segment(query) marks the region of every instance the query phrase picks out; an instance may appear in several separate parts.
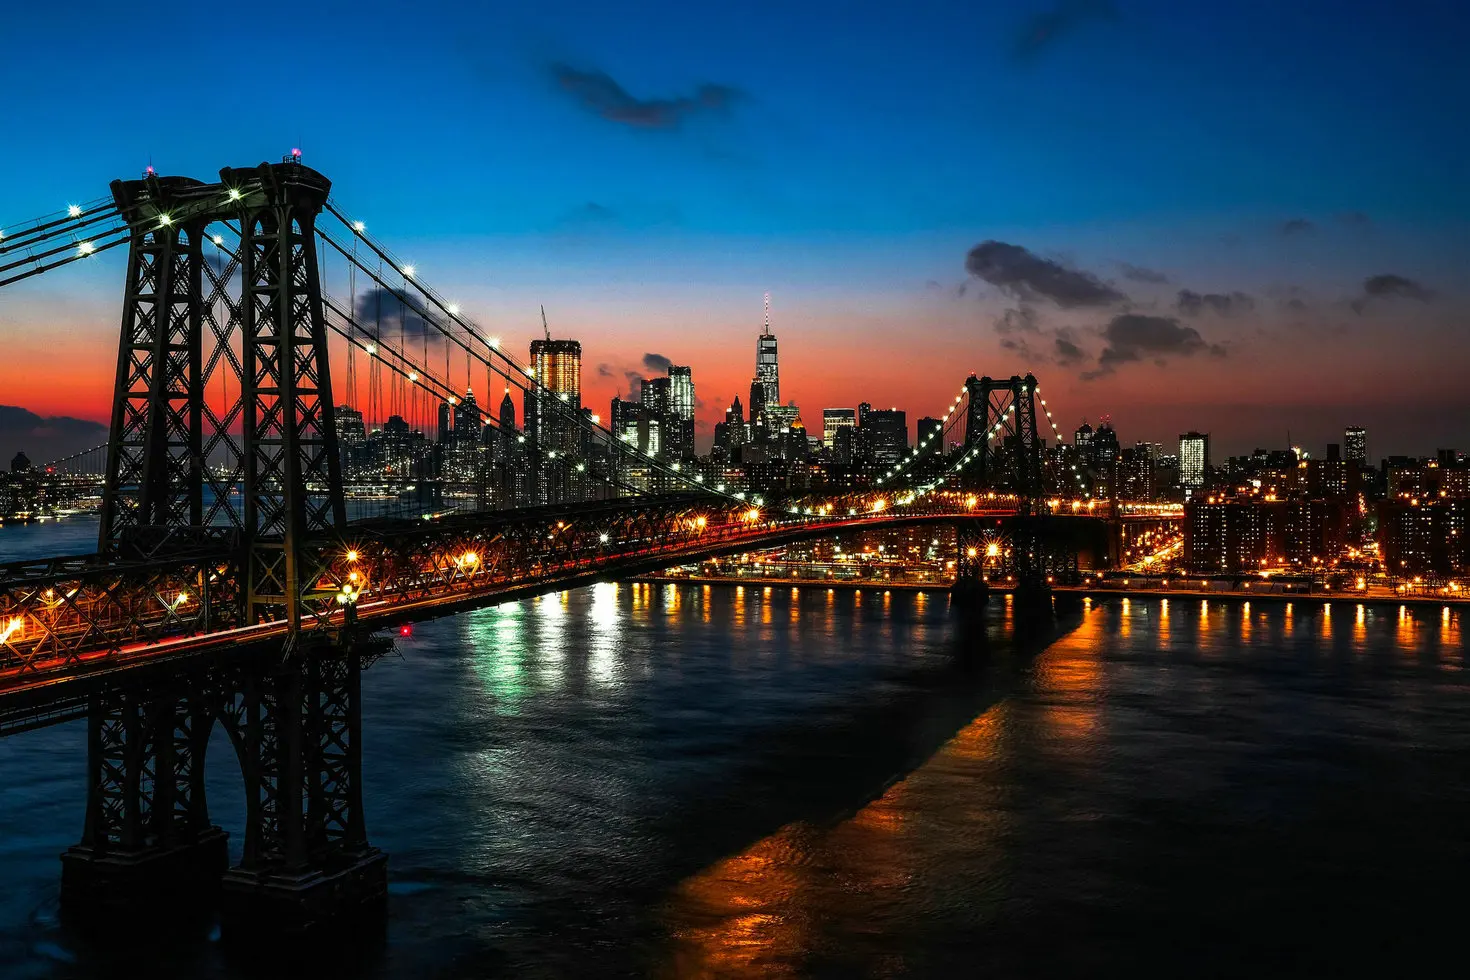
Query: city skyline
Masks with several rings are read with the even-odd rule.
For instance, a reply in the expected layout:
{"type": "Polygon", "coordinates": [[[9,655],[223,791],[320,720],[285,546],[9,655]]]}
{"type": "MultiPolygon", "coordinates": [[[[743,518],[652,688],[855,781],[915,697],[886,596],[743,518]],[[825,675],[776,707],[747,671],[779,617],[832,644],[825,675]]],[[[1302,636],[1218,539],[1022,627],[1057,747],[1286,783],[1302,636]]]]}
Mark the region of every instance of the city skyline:
{"type": "MultiPolygon", "coordinates": [[[[373,112],[414,111],[415,134],[387,142],[352,117],[319,112],[331,70],[267,51],[257,70],[292,79],[278,88],[226,74],[175,104],[185,114],[232,99],[259,107],[247,126],[201,136],[139,124],[132,96],[66,77],[56,83],[69,112],[17,102],[8,127],[45,153],[7,157],[7,221],[104,195],[108,179],[133,177],[145,167],[201,177],[301,148],[355,213],[518,352],[540,331],[538,305],[546,304],[554,333],[584,344],[585,405],[632,393],[649,357],[691,366],[699,378],[699,444],[736,394],[749,398],[748,348],[769,289],[787,377],[782,400],[798,403],[810,428],[824,409],[865,401],[906,410],[911,421],[938,411],[965,374],[1038,374],[1065,430],[1108,413],[1134,438],[1165,442],[1187,430],[1210,431],[1221,456],[1291,441],[1317,448],[1369,419],[1382,450],[1422,454],[1461,443],[1464,298],[1468,201],[1451,161],[1465,157],[1466,137],[1445,115],[1468,94],[1452,65],[1465,29],[1448,6],[1423,2],[1389,11],[1367,3],[1244,4],[1224,13],[1150,2],[1084,3],[1043,0],[1033,5],[917,6],[903,13],[840,9],[850,51],[814,44],[838,8],[697,11],[646,3],[636,19],[573,3],[548,14],[453,14],[430,9],[390,33],[353,17],[330,24],[340,45],[364,62],[396,65],[373,112]]],[[[40,415],[106,421],[122,263],[116,251],[47,279],[11,286],[0,323],[8,351],[2,401],[40,415]]],[[[99,72],[124,64],[110,42],[117,14],[90,4],[63,33],[99,72]]],[[[27,8],[9,22],[21,71],[48,51],[59,30],[51,13],[27,8]]],[[[303,25],[327,28],[327,11],[302,11],[303,25]]]]}

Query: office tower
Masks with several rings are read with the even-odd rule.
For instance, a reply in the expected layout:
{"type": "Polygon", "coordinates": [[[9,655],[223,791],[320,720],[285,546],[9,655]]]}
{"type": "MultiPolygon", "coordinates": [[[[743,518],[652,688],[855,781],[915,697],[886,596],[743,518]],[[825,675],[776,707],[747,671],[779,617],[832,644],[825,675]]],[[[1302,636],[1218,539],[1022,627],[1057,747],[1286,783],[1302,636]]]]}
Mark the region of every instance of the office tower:
{"type": "Polygon", "coordinates": [[[694,419],[695,401],[695,392],[691,368],[687,366],[670,365],[668,372],[671,389],[671,413],[675,422],[673,435],[677,435],[677,457],[681,459],[693,459],[695,455],[695,423],[694,419]]]}
{"type": "Polygon", "coordinates": [[[1346,427],[1344,440],[1345,456],[1347,462],[1363,468],[1367,463],[1366,442],[1366,432],[1365,428],[1357,426],[1346,427]]]}
{"type": "Polygon", "coordinates": [[[438,421],[436,441],[442,444],[447,444],[451,437],[453,407],[449,401],[440,401],[438,408],[438,421]]]}
{"type": "Polygon", "coordinates": [[[748,441],[745,418],[742,404],[737,396],[733,400],[725,415],[724,446],[733,455],[736,450],[748,441]]]}
{"type": "Polygon", "coordinates": [[[1082,425],[1075,431],[1073,444],[1082,458],[1090,463],[1091,459],[1090,449],[1094,433],[1092,426],[1084,421],[1082,425]]]}
{"type": "Polygon", "coordinates": [[[836,408],[823,410],[823,445],[829,450],[835,449],[836,429],[843,427],[851,427],[857,424],[856,412],[852,409],[836,408]]]}
{"type": "Polygon", "coordinates": [[[918,420],[916,435],[918,441],[916,445],[929,455],[942,455],[944,451],[943,442],[944,421],[940,419],[931,417],[925,417],[918,420]]]}
{"type": "Polygon", "coordinates": [[[478,406],[472,390],[467,388],[464,396],[453,408],[453,441],[457,446],[471,447],[480,443],[482,423],[478,406]]]}
{"type": "Polygon", "coordinates": [[[1180,483],[1187,491],[1199,490],[1206,485],[1209,469],[1209,434],[1192,431],[1179,436],[1179,461],[1180,483]]]}
{"type": "Polygon", "coordinates": [[[765,319],[763,333],[758,337],[755,380],[760,383],[763,391],[763,405],[772,405],[780,403],[777,339],[771,332],[770,315],[770,296],[768,292],[765,296],[765,319]]]}
{"type": "Polygon", "coordinates": [[[883,410],[868,410],[866,421],[860,427],[872,433],[872,452],[874,462],[881,466],[892,466],[900,461],[908,449],[906,412],[895,409],[883,410]]]}
{"type": "Polygon", "coordinates": [[[539,447],[572,452],[576,447],[576,417],[581,408],[580,387],[581,345],[576,340],[548,339],[533,340],[530,346],[531,366],[536,384],[528,386],[524,399],[523,414],[528,441],[539,447]],[[553,406],[548,403],[552,398],[566,407],[553,406]]]}

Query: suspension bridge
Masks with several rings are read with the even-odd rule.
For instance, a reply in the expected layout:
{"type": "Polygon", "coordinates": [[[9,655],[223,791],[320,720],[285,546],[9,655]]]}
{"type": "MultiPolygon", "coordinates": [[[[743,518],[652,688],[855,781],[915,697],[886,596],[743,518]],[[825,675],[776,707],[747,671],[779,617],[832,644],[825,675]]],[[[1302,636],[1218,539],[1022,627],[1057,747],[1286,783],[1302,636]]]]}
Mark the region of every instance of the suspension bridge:
{"type": "Polygon", "coordinates": [[[375,632],[432,617],[693,561],[866,528],[948,523],[958,528],[957,584],[972,602],[1002,570],[1019,597],[1049,605],[1049,585],[1077,572],[1080,542],[1106,539],[1124,525],[1178,521],[1179,514],[1151,505],[1073,500],[1068,475],[1047,463],[1039,424],[1060,438],[1035,376],[967,377],[944,412],[942,426],[860,492],[758,491],[709,468],[651,455],[542,378],[332,199],[330,181],[292,154],[281,162],[221,171],[214,182],[152,173],[112,184],[109,197],[6,228],[0,239],[0,288],[128,247],[108,445],[42,467],[55,480],[95,480],[101,503],[96,551],[0,565],[0,735],[87,717],[89,793],[81,842],[62,857],[65,907],[97,922],[168,899],[219,891],[228,920],[296,929],[384,901],[387,858],[367,841],[360,796],[360,672],[382,649],[375,632]],[[403,443],[370,460],[371,483],[394,487],[393,505],[367,509],[351,496],[343,418],[423,432],[445,404],[469,411],[483,437],[461,466],[431,468],[403,443]],[[235,868],[203,801],[203,750],[216,723],[234,743],[248,788],[244,858],[235,868]],[[462,392],[516,392],[527,407],[524,432],[462,392]],[[404,487],[437,483],[439,496],[402,503],[404,487]]]}

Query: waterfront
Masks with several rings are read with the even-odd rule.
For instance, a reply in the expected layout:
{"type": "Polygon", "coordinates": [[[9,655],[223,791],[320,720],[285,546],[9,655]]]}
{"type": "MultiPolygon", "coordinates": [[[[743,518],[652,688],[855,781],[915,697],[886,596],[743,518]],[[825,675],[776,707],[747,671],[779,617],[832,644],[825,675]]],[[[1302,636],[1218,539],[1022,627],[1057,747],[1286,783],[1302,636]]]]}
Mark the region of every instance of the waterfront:
{"type": "MultiPolygon", "coordinates": [[[[1040,650],[1015,642],[1001,601],[978,623],[952,610],[944,592],[609,584],[425,623],[364,677],[366,813],[371,840],[390,853],[390,922],[385,946],[364,952],[363,973],[380,976],[797,975],[1029,975],[1160,970],[1314,972],[1351,965],[1428,966],[1458,936],[1458,887],[1470,865],[1464,827],[1470,815],[1470,701],[1461,610],[1295,606],[1108,597],[1063,618],[1064,635],[1040,650]]],[[[112,976],[127,949],[91,950],[56,924],[57,854],[81,833],[83,728],[76,723],[0,741],[0,876],[0,976],[112,976]]],[[[215,822],[237,832],[243,805],[236,761],[217,731],[209,753],[209,800],[215,822]]],[[[20,542],[5,528],[0,559],[87,550],[96,525],[77,520],[20,542]]],[[[241,976],[206,931],[170,951],[163,975],[241,976]]]]}

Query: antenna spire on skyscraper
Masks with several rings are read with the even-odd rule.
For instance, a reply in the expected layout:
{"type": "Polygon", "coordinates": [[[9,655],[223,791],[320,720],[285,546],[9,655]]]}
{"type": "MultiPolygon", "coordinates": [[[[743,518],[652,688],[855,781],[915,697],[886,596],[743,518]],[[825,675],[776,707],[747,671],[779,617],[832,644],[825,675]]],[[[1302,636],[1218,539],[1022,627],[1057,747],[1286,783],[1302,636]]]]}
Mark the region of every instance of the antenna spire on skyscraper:
{"type": "Polygon", "coordinates": [[[764,293],[764,328],[763,333],[768,336],[771,334],[770,298],[770,293],[768,291],[764,293]]]}

